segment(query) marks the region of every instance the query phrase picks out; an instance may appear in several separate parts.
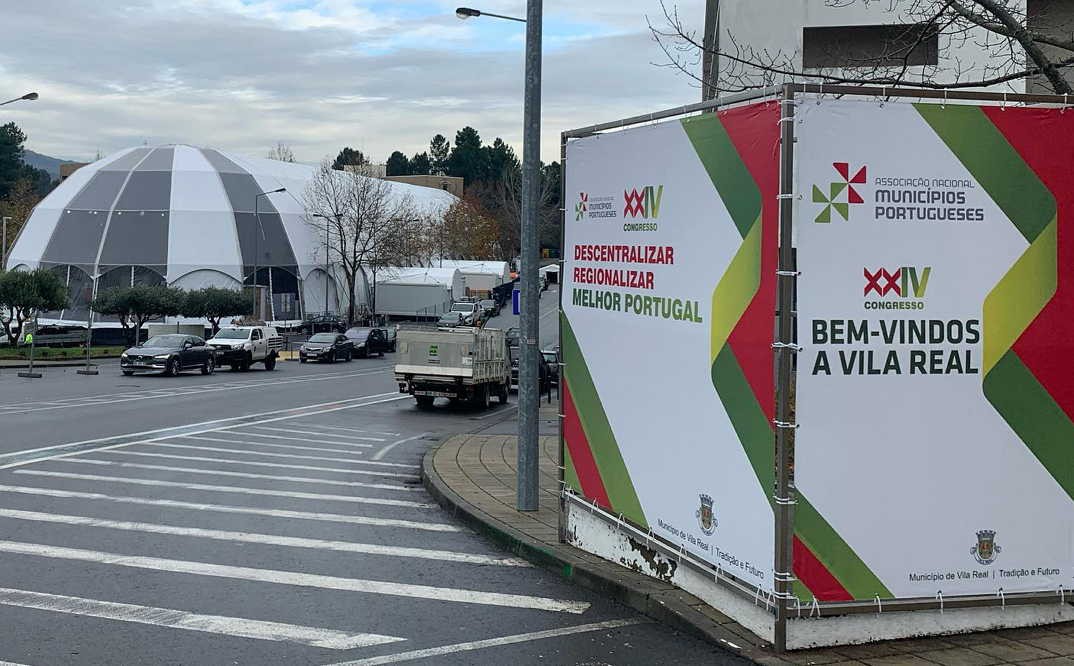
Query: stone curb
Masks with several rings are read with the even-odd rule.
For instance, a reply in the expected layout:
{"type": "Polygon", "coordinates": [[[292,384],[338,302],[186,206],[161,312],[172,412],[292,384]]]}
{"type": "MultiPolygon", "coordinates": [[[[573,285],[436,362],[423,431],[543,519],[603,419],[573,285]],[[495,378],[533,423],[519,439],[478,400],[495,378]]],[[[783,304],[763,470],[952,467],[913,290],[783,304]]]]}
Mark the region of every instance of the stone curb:
{"type": "Polygon", "coordinates": [[[425,452],[422,463],[421,478],[426,489],[440,505],[454,517],[505,550],[543,568],[556,572],[576,585],[602,594],[680,632],[702,639],[733,655],[756,663],[754,657],[771,657],[769,653],[737,647],[744,639],[731,632],[686,601],[690,598],[696,605],[703,602],[670,585],[610,563],[594,563],[569,553],[570,547],[552,548],[506,525],[498,524],[452,490],[435,470],[434,458],[444,441],[425,452]]]}

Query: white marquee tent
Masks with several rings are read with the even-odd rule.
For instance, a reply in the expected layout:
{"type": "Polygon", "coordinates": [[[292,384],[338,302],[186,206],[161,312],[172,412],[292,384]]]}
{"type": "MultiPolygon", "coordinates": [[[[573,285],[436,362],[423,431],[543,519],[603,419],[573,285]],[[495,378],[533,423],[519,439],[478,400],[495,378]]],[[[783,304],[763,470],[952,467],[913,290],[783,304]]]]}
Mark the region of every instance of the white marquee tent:
{"type": "MultiPolygon", "coordinates": [[[[303,201],[304,191],[315,170],[310,166],[241,156],[221,151],[184,145],[129,148],[79,169],[37,205],[12,249],[6,267],[12,269],[49,268],[59,273],[69,286],[71,306],[56,318],[66,321],[85,322],[88,302],[95,290],[134,284],[167,284],[189,289],[210,286],[236,288],[254,283],[254,268],[257,264],[257,284],[269,287],[272,320],[292,320],[314,311],[337,311],[346,306],[345,287],[336,267],[326,271],[321,227],[309,223],[303,201]],[[286,192],[264,196],[258,194],[283,187],[286,192]]],[[[388,181],[393,196],[410,196],[424,211],[443,213],[456,199],[449,192],[388,181]]],[[[357,300],[364,303],[366,288],[359,284],[357,300]]]]}

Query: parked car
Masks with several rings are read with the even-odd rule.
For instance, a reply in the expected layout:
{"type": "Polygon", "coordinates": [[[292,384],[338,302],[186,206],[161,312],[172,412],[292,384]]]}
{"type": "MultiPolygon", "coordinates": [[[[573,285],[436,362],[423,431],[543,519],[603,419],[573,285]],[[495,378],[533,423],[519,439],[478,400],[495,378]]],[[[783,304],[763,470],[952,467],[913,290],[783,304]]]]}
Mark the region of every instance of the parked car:
{"type": "Polygon", "coordinates": [[[338,315],[330,313],[324,314],[312,315],[302,322],[301,327],[302,332],[307,335],[312,335],[321,332],[330,332],[343,333],[346,328],[346,323],[344,319],[338,315]]]}
{"type": "Polygon", "coordinates": [[[385,352],[389,350],[389,344],[385,330],[380,328],[356,327],[347,330],[344,336],[352,343],[355,354],[361,358],[366,358],[373,354],[383,356],[385,352]]]}
{"type": "Polygon", "coordinates": [[[498,302],[492,299],[480,300],[479,304],[484,310],[486,319],[497,316],[501,313],[501,307],[498,302]]]}
{"type": "Polygon", "coordinates": [[[541,351],[541,355],[548,367],[549,383],[559,385],[560,370],[559,347],[552,349],[546,349],[541,351]]]}
{"type": "Polygon", "coordinates": [[[160,372],[165,375],[175,376],[184,370],[199,368],[204,375],[212,375],[216,367],[216,357],[215,350],[199,337],[179,334],[154,335],[141,345],[127,349],[121,356],[120,364],[122,375],[130,376],[138,372],[160,372]]]}
{"type": "Polygon", "coordinates": [[[465,315],[461,312],[452,311],[446,313],[439,318],[436,325],[443,327],[454,327],[467,325],[465,315]]]}
{"type": "Polygon", "coordinates": [[[228,365],[233,370],[247,370],[255,363],[262,362],[266,370],[274,370],[280,353],[285,343],[274,327],[266,326],[222,327],[207,344],[217,350],[217,365],[228,365]]]}
{"type": "Polygon", "coordinates": [[[484,311],[480,304],[476,302],[459,301],[453,304],[451,310],[448,314],[457,312],[463,315],[464,325],[473,326],[479,325],[484,318],[484,311]]]}
{"type": "Polygon", "coordinates": [[[299,349],[299,359],[301,364],[311,360],[333,362],[340,360],[350,363],[355,353],[354,343],[345,335],[336,333],[317,333],[309,338],[299,349]]]}
{"type": "Polygon", "coordinates": [[[509,347],[516,347],[519,345],[520,335],[520,329],[516,327],[512,327],[507,329],[505,336],[505,338],[509,347]]]}

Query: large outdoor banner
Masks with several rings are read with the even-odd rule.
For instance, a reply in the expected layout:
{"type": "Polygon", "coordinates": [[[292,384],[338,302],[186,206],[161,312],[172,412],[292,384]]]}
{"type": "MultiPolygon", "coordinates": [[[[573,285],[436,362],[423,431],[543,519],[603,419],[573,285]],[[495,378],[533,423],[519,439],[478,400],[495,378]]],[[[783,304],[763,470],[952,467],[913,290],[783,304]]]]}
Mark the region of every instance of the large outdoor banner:
{"type": "Polygon", "coordinates": [[[1074,113],[1045,109],[809,100],[799,106],[796,126],[798,293],[798,341],[803,347],[797,368],[795,475],[799,497],[795,512],[794,565],[802,599],[838,600],[1048,591],[1074,588],[1074,214],[1074,113]]]}
{"type": "Polygon", "coordinates": [[[575,140],[567,148],[562,347],[566,366],[563,390],[566,479],[573,490],[719,568],[763,589],[772,590],[773,542],[773,436],[774,386],[772,350],[775,293],[779,104],[769,103],[575,140]]]}

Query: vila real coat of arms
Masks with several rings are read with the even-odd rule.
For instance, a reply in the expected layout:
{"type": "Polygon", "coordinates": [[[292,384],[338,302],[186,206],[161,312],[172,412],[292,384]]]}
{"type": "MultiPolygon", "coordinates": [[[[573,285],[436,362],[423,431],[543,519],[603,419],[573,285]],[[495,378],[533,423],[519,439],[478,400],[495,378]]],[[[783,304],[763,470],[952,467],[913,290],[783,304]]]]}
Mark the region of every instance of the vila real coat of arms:
{"type": "Polygon", "coordinates": [[[700,506],[696,513],[699,525],[703,533],[707,535],[712,535],[718,523],[714,513],[714,500],[707,494],[699,494],[700,506]]]}
{"type": "Polygon", "coordinates": [[[983,565],[988,565],[995,561],[1002,549],[1001,547],[995,544],[995,536],[996,532],[993,530],[982,530],[977,532],[977,545],[971,548],[971,553],[978,562],[983,565]]]}

